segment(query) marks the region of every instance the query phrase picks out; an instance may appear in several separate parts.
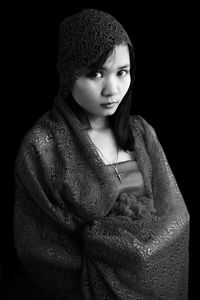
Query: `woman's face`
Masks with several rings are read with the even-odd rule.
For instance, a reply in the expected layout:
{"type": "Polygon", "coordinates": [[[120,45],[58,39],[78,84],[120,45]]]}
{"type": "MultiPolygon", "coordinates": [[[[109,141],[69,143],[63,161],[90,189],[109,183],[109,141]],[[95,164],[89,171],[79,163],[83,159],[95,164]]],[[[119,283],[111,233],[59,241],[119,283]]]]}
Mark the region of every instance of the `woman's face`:
{"type": "Polygon", "coordinates": [[[118,107],[120,103],[123,99],[129,88],[131,80],[130,71],[130,60],[128,46],[126,45],[120,45],[115,47],[114,51],[112,53],[108,58],[102,67],[95,74],[89,75],[85,74],[80,76],[76,81],[73,88],[72,93],[75,100],[86,112],[89,118],[92,117],[105,117],[114,114],[118,107]]]}

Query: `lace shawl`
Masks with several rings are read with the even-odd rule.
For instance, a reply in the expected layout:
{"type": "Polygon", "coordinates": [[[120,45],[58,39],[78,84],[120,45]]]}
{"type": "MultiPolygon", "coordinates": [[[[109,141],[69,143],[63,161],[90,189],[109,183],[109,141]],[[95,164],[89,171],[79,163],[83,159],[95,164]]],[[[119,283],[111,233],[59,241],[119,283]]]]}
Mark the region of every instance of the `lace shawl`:
{"type": "Polygon", "coordinates": [[[146,192],[150,207],[154,207],[154,212],[139,220],[134,221],[126,216],[108,216],[114,204],[111,200],[111,196],[116,187],[116,183],[110,174],[99,156],[84,127],[67,104],[59,96],[53,108],[37,121],[33,127],[25,136],[20,147],[15,166],[16,193],[14,217],[14,228],[16,252],[24,265],[38,284],[48,291],[54,293],[58,299],[85,299],[89,300],[116,299],[126,300],[131,299],[178,299],[182,300],[187,299],[188,275],[189,214],[176,182],[154,129],[140,116],[130,116],[129,120],[135,140],[135,150],[137,162],[144,179],[146,192]]]}

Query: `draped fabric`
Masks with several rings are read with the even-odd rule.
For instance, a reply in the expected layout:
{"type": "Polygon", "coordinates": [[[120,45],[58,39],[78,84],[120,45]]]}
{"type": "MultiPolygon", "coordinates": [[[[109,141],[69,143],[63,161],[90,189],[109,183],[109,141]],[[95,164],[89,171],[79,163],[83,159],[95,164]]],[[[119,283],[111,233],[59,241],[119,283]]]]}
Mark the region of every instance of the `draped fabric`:
{"type": "Polygon", "coordinates": [[[36,282],[49,292],[55,294],[56,299],[119,299],[123,300],[130,299],[187,299],[188,279],[188,270],[189,216],[186,206],[154,129],[140,116],[130,116],[129,120],[135,140],[135,151],[137,164],[143,176],[146,201],[149,212],[139,219],[132,219],[128,216],[110,214],[116,200],[112,196],[117,187],[117,183],[110,174],[107,167],[99,156],[84,127],[64,100],[58,96],[52,109],[43,115],[23,138],[16,160],[15,171],[16,193],[14,216],[14,231],[16,252],[20,259],[36,282]]]}

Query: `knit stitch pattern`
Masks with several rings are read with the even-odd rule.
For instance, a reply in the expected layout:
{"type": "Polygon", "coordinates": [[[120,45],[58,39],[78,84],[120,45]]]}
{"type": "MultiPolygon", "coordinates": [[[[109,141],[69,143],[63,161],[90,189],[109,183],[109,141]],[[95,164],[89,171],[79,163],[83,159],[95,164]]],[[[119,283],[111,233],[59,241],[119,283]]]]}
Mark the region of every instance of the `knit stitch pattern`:
{"type": "Polygon", "coordinates": [[[120,23],[112,16],[108,13],[93,9],[86,9],[78,13],[65,19],[60,25],[59,49],[57,66],[61,85],[65,93],[72,87],[75,80],[75,73],[79,70],[86,67],[100,57],[106,51],[113,48],[117,45],[125,43],[132,45],[129,36],[120,23]]]}

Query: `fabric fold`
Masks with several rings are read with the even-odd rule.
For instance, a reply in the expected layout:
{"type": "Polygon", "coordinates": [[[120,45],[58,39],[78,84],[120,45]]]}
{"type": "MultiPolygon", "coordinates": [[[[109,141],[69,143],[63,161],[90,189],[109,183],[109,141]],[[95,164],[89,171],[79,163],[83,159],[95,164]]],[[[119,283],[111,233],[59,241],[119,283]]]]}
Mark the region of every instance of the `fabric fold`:
{"type": "Polygon", "coordinates": [[[145,299],[161,299],[182,300],[187,299],[188,274],[189,215],[184,201],[159,141],[153,128],[141,116],[130,116],[129,120],[135,140],[135,147],[136,159],[144,180],[145,193],[156,212],[134,221],[126,216],[108,216],[116,200],[111,199],[116,187],[116,183],[105,166],[92,145],[86,132],[66,103],[58,101],[58,105],[42,117],[24,138],[17,157],[15,169],[16,191],[14,222],[15,245],[17,254],[32,276],[42,287],[56,295],[60,299],[145,299]]]}

